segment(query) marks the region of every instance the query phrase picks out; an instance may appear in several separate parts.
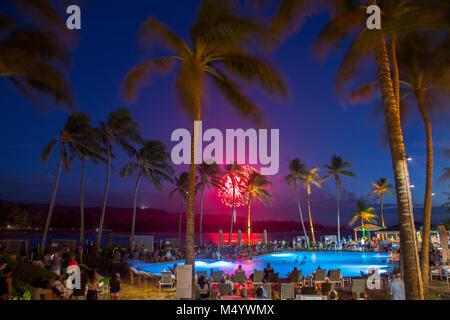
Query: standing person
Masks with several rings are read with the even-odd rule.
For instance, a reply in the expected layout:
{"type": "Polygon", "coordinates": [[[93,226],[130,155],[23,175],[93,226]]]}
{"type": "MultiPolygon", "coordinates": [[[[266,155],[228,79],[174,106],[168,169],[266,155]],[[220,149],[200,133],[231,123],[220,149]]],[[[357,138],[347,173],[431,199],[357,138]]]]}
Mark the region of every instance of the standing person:
{"type": "Polygon", "coordinates": [[[206,281],[204,276],[202,275],[201,275],[198,280],[197,286],[198,292],[199,290],[200,299],[203,300],[209,299],[210,295],[210,290],[209,283],[206,281]]]}
{"type": "Polygon", "coordinates": [[[12,269],[10,268],[5,260],[0,261],[0,300],[9,300],[10,296],[11,296],[12,276],[12,269]]]}
{"type": "Polygon", "coordinates": [[[98,298],[98,285],[99,283],[96,271],[94,268],[93,270],[89,270],[88,276],[87,279],[87,286],[88,288],[86,300],[97,300],[98,298]]]}
{"type": "Polygon", "coordinates": [[[405,286],[404,282],[401,278],[401,274],[397,274],[396,278],[390,282],[389,287],[389,294],[392,295],[392,300],[406,300],[405,293],[405,286]]]}
{"type": "Polygon", "coordinates": [[[83,264],[79,264],[80,270],[80,287],[79,289],[75,288],[73,289],[72,298],[75,300],[85,300],[86,298],[87,275],[87,268],[88,267],[83,264]]]}
{"type": "Polygon", "coordinates": [[[268,262],[266,268],[264,268],[264,278],[268,280],[269,276],[269,274],[274,272],[274,269],[270,266],[270,262],[269,264],[268,262]]]}
{"type": "Polygon", "coordinates": [[[110,281],[110,290],[111,300],[119,300],[120,289],[120,275],[119,273],[115,273],[113,277],[110,281]]]}

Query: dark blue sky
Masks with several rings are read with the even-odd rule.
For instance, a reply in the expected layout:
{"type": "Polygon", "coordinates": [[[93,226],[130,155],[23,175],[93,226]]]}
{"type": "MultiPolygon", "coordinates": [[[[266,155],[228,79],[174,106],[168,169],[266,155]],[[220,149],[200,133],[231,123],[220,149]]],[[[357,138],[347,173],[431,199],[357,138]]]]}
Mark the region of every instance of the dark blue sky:
{"type": "MultiPolygon", "coordinates": [[[[271,208],[255,207],[254,218],[296,219],[298,215],[293,194],[283,181],[289,160],[298,157],[310,167],[320,167],[323,176],[322,164],[328,163],[332,154],[337,153],[354,164],[352,170],[358,174],[358,179],[344,178],[344,186],[348,195],[348,203],[344,203],[344,217],[348,216],[357,198],[366,196],[370,189],[369,182],[385,176],[393,181],[391,160],[388,146],[381,143],[380,135],[384,127],[383,117],[374,115],[373,103],[345,109],[341,107],[332,86],[341,54],[334,54],[324,62],[313,57],[312,46],[313,40],[325,22],[326,16],[320,16],[310,21],[297,33],[272,54],[273,61],[283,73],[290,88],[291,100],[286,102],[272,98],[252,88],[248,91],[265,112],[269,128],[280,128],[280,171],[278,176],[270,177],[274,184],[272,190],[275,201],[271,208]]],[[[109,112],[122,107],[130,107],[135,117],[141,124],[144,138],[164,140],[170,150],[174,144],[170,142],[171,132],[177,128],[192,126],[187,115],[176,103],[172,89],[173,75],[166,78],[154,77],[151,86],[143,91],[138,102],[130,106],[123,103],[118,92],[124,75],[133,66],[147,58],[159,56],[165,52],[157,50],[146,52],[137,47],[136,32],[147,16],[155,16],[169,26],[178,34],[186,38],[188,26],[195,18],[198,1],[115,1],[97,0],[86,2],[82,7],[82,30],[78,32],[81,39],[73,52],[74,64],[71,77],[77,101],[78,110],[89,114],[95,123],[106,118],[109,112]]],[[[13,201],[46,203],[50,200],[57,160],[56,152],[45,166],[40,161],[40,152],[61,130],[68,116],[65,112],[56,110],[43,114],[16,92],[10,90],[5,79],[0,79],[0,88],[3,113],[0,129],[0,198],[13,201]]],[[[404,131],[407,153],[415,159],[410,164],[411,183],[415,185],[412,194],[417,209],[423,201],[425,174],[425,132],[417,112],[413,109],[404,131]]],[[[249,128],[255,125],[244,120],[213,90],[208,95],[203,115],[203,128],[249,128]]],[[[131,206],[134,178],[121,179],[117,172],[128,160],[124,154],[116,150],[118,156],[114,163],[116,170],[112,174],[109,202],[112,206],[131,206]]],[[[334,183],[330,181],[324,184],[324,191],[313,189],[313,220],[332,225],[335,221],[334,196],[334,183]]],[[[450,146],[448,119],[433,117],[433,131],[435,146],[435,182],[448,163],[443,156],[443,148],[450,146]]],[[[105,178],[105,167],[89,164],[87,168],[86,201],[88,206],[100,206],[105,178]]],[[[57,199],[58,204],[78,204],[80,163],[75,163],[71,173],[63,172],[57,199]]],[[[179,201],[168,201],[166,196],[170,186],[166,185],[163,193],[158,193],[145,182],[140,190],[138,204],[175,211],[179,201]]],[[[206,196],[206,213],[228,213],[229,209],[219,204],[213,192],[206,196]]],[[[447,185],[434,183],[433,205],[444,203],[447,185]]],[[[440,221],[448,216],[437,210],[433,221],[440,221]]],[[[386,196],[386,202],[395,203],[394,196],[386,196]]],[[[393,213],[387,221],[397,222],[393,213]]],[[[177,172],[188,169],[182,166],[177,172]]]]}

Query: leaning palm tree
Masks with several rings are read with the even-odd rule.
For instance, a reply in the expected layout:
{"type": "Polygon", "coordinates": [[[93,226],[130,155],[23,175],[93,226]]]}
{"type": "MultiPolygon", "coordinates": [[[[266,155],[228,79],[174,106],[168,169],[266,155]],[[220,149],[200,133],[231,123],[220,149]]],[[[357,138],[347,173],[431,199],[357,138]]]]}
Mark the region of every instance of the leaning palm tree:
{"type": "Polygon", "coordinates": [[[308,248],[309,248],[309,238],[307,234],[304,222],[303,217],[298,188],[297,184],[302,178],[307,170],[306,165],[302,163],[300,159],[297,158],[289,162],[289,174],[285,178],[287,183],[293,187],[296,195],[297,202],[299,213],[301,223],[308,248]]]}
{"type": "Polygon", "coordinates": [[[314,168],[310,170],[306,170],[304,174],[299,180],[303,183],[306,190],[307,202],[308,211],[309,217],[309,221],[312,237],[313,243],[315,244],[316,242],[314,233],[314,229],[312,220],[311,211],[310,201],[311,189],[311,185],[313,185],[320,189],[322,189],[321,183],[320,182],[320,178],[317,172],[321,169],[317,168],[314,168]]]}
{"type": "Polygon", "coordinates": [[[199,231],[199,243],[202,247],[202,229],[203,211],[203,207],[204,195],[207,188],[212,188],[213,186],[217,186],[220,174],[221,168],[215,162],[211,164],[208,164],[204,162],[197,167],[199,175],[199,182],[197,188],[201,190],[200,212],[199,231]]]}
{"type": "Polygon", "coordinates": [[[363,235],[363,239],[367,240],[366,236],[365,235],[365,227],[364,222],[371,223],[376,223],[376,219],[377,217],[375,213],[375,209],[372,207],[367,208],[364,202],[358,200],[357,205],[357,209],[352,211],[354,215],[352,219],[351,219],[349,223],[351,226],[355,224],[358,219],[362,220],[361,221],[361,226],[363,235]]]}
{"type": "Polygon", "coordinates": [[[272,183],[265,178],[267,177],[258,172],[259,171],[253,170],[250,174],[246,182],[247,186],[246,192],[247,192],[249,196],[248,207],[247,235],[248,235],[248,245],[250,245],[251,239],[251,207],[253,200],[259,199],[263,204],[267,205],[271,205],[271,195],[267,189],[272,183]]]}
{"type": "Polygon", "coordinates": [[[321,179],[321,182],[325,181],[334,176],[336,189],[337,207],[337,229],[338,241],[340,241],[340,192],[342,186],[342,182],[340,176],[356,177],[355,173],[351,171],[343,170],[352,166],[350,162],[344,162],[341,156],[333,155],[331,159],[331,165],[324,165],[323,167],[328,170],[327,174],[321,179]]]}
{"type": "MultiPolygon", "coordinates": [[[[249,49],[249,44],[254,43],[255,37],[265,35],[255,23],[240,16],[235,1],[205,0],[200,6],[197,16],[197,20],[190,28],[190,45],[173,32],[164,24],[152,16],[143,23],[138,36],[145,44],[155,37],[161,40],[167,49],[171,50],[171,55],[146,61],[133,68],[125,78],[124,89],[126,97],[130,100],[134,99],[139,88],[146,83],[152,73],[156,71],[165,73],[171,70],[175,63],[179,63],[178,73],[175,82],[175,88],[182,104],[196,122],[201,120],[202,102],[207,85],[207,81],[211,81],[226,100],[244,116],[251,116],[257,119],[261,118],[257,105],[248,97],[244,94],[242,87],[234,80],[239,79],[262,86],[268,92],[287,96],[286,86],[277,71],[265,60],[252,54],[249,49]]],[[[186,255],[186,263],[193,265],[195,258],[194,194],[196,170],[195,159],[195,149],[198,131],[194,130],[193,142],[191,146],[191,151],[188,207],[187,208],[186,255]]]]}
{"type": "Polygon", "coordinates": [[[136,154],[136,161],[128,163],[121,169],[120,174],[121,177],[130,176],[134,175],[137,171],[137,178],[134,190],[132,223],[130,241],[130,248],[134,249],[136,211],[137,192],[142,178],[144,178],[158,190],[162,190],[162,181],[171,181],[171,177],[173,170],[167,163],[170,157],[170,156],[166,151],[165,145],[159,141],[145,141],[140,149],[136,154]]]}
{"type": "Polygon", "coordinates": [[[389,179],[383,178],[381,178],[375,182],[371,182],[369,183],[375,187],[371,190],[369,194],[376,194],[377,198],[380,198],[380,215],[383,229],[387,229],[386,228],[383,215],[383,195],[386,194],[394,194],[396,193],[391,190],[393,188],[392,184],[388,183],[389,179]]]}
{"type": "Polygon", "coordinates": [[[92,132],[92,128],[89,123],[90,119],[88,116],[82,113],[73,113],[68,119],[63,129],[60,133],[60,137],[52,140],[42,151],[41,158],[43,162],[47,162],[55,146],[60,142],[60,149],[56,177],[51,200],[48,212],[40,248],[40,255],[42,256],[45,251],[48,232],[53,212],[59,182],[63,165],[67,172],[70,170],[70,165],[74,158],[74,155],[69,156],[69,151],[67,147],[74,149],[86,148],[86,136],[89,136],[92,132]]]}
{"type": "Polygon", "coordinates": [[[126,109],[120,109],[110,113],[106,122],[100,122],[100,131],[102,142],[106,151],[106,170],[107,168],[106,177],[106,181],[104,191],[102,209],[96,242],[97,248],[100,248],[107,202],[107,195],[109,186],[112,154],[112,147],[114,143],[116,145],[125,152],[132,158],[137,152],[131,143],[141,143],[142,139],[140,133],[140,126],[132,117],[130,110],[126,109]]]}
{"type": "Polygon", "coordinates": [[[189,174],[188,172],[184,172],[182,173],[181,173],[179,178],[175,177],[174,176],[173,183],[175,187],[169,194],[169,198],[172,199],[175,194],[179,195],[181,200],[180,205],[179,215],[178,238],[178,245],[180,246],[181,242],[182,220],[182,214],[184,205],[187,201],[189,188],[188,190],[189,174]]]}
{"type": "Polygon", "coordinates": [[[73,38],[68,32],[62,16],[50,0],[32,1],[28,0],[16,1],[5,0],[0,5],[0,78],[6,78],[10,85],[39,108],[46,108],[49,102],[48,98],[52,98],[55,105],[71,111],[75,109],[70,85],[66,74],[71,65],[71,59],[66,40],[73,38]]]}
{"type": "Polygon", "coordinates": [[[80,143],[74,144],[70,144],[69,146],[71,153],[77,156],[81,162],[82,167],[81,168],[80,195],[80,244],[84,244],[84,188],[86,165],[86,160],[89,159],[96,164],[102,162],[106,162],[106,159],[104,158],[105,150],[101,147],[100,134],[98,129],[90,126],[91,125],[87,125],[82,135],[76,140],[80,143]]]}

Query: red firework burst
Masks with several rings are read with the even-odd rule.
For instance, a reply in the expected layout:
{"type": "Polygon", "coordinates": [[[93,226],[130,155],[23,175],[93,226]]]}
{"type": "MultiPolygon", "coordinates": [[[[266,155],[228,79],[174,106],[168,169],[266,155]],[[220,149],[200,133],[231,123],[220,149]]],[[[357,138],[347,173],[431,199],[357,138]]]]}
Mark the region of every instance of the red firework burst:
{"type": "Polygon", "coordinates": [[[249,197],[247,193],[245,192],[247,188],[247,178],[250,174],[255,169],[249,166],[242,166],[242,176],[233,172],[226,172],[219,185],[218,191],[218,195],[222,203],[228,207],[232,207],[233,203],[233,181],[234,183],[234,187],[235,197],[234,206],[237,208],[248,204],[249,197]]]}

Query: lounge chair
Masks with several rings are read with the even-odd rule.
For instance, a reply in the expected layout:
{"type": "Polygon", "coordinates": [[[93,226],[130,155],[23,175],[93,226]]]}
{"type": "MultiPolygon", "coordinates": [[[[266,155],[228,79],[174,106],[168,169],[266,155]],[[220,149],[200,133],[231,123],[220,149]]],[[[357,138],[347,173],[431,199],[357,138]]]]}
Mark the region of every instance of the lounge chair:
{"type": "Polygon", "coordinates": [[[255,285],[262,284],[264,276],[264,271],[255,271],[253,277],[253,284],[255,285]]]}
{"type": "Polygon", "coordinates": [[[263,287],[265,292],[267,293],[268,299],[271,299],[272,291],[272,287],[270,283],[263,283],[262,286],[263,287]]]}
{"type": "Polygon", "coordinates": [[[313,284],[323,283],[326,282],[325,276],[326,274],[326,270],[324,269],[317,269],[313,277],[313,284]]]}
{"type": "Polygon", "coordinates": [[[307,295],[301,294],[296,296],[296,300],[328,300],[328,297],[324,295],[307,295]]]}
{"type": "Polygon", "coordinates": [[[170,286],[170,288],[173,288],[174,284],[174,280],[170,271],[165,271],[161,272],[161,278],[159,282],[159,288],[161,291],[161,287],[164,286],[170,286]]]}
{"type": "Polygon", "coordinates": [[[294,299],[294,284],[292,283],[282,283],[281,286],[281,300],[290,300],[294,299]]]}
{"type": "Polygon", "coordinates": [[[211,273],[212,283],[213,284],[219,284],[220,282],[223,278],[223,272],[221,271],[214,271],[211,273]]]}
{"type": "Polygon", "coordinates": [[[344,280],[341,274],[340,269],[331,269],[333,270],[329,270],[329,282],[332,283],[339,283],[343,288],[344,284],[344,280]]]}
{"type": "Polygon", "coordinates": [[[218,287],[219,289],[219,293],[221,296],[224,295],[231,295],[232,293],[232,289],[230,285],[229,284],[225,284],[219,283],[218,287]]]}
{"type": "Polygon", "coordinates": [[[279,273],[269,273],[268,280],[269,283],[277,283],[278,281],[279,273]]]}
{"type": "Polygon", "coordinates": [[[353,279],[352,284],[352,289],[351,287],[352,292],[352,296],[358,300],[364,300],[364,297],[366,285],[366,279],[353,279]]]}
{"type": "Polygon", "coordinates": [[[301,279],[302,271],[300,270],[294,270],[291,275],[290,280],[291,283],[297,283],[295,284],[302,283],[302,277],[301,279]]]}
{"type": "Polygon", "coordinates": [[[235,272],[235,282],[239,283],[244,284],[247,282],[247,278],[245,272],[243,271],[239,271],[239,270],[235,272]]]}
{"type": "Polygon", "coordinates": [[[333,288],[332,287],[332,283],[323,283],[321,289],[321,294],[324,295],[328,295],[332,289],[335,289],[333,288]]]}

